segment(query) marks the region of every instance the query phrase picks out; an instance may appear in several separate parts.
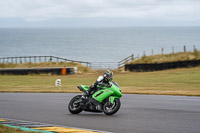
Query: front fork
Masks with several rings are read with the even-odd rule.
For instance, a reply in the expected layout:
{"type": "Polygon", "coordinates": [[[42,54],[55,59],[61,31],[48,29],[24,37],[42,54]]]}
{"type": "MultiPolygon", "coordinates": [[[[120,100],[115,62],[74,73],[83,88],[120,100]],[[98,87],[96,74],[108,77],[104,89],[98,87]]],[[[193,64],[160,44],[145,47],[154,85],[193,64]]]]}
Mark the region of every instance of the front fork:
{"type": "Polygon", "coordinates": [[[114,101],[117,97],[119,99],[121,97],[115,96],[110,96],[109,99],[109,105],[112,104],[114,104],[114,101]]]}

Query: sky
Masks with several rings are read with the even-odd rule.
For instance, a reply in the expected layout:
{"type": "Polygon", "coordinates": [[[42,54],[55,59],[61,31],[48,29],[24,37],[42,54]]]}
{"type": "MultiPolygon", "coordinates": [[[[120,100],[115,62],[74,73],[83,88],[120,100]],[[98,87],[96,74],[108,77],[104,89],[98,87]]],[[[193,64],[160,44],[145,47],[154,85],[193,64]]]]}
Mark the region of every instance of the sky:
{"type": "Polygon", "coordinates": [[[135,26],[200,26],[200,0],[0,0],[0,28],[11,27],[112,27],[135,26]]]}

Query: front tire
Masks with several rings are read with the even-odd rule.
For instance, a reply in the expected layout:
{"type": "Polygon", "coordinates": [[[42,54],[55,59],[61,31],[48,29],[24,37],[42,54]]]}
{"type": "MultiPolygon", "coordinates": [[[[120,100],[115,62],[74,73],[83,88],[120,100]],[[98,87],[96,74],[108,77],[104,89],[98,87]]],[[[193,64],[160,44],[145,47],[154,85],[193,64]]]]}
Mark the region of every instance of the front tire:
{"type": "Polygon", "coordinates": [[[68,106],[69,113],[70,111],[72,114],[76,114],[80,113],[83,109],[81,107],[80,102],[77,101],[81,99],[81,95],[76,95],[78,96],[73,97],[69,103],[68,106]]]}
{"type": "Polygon", "coordinates": [[[104,114],[109,115],[113,115],[114,114],[120,109],[121,103],[119,99],[115,99],[113,104],[109,103],[109,101],[106,102],[103,106],[103,110],[104,114]]]}

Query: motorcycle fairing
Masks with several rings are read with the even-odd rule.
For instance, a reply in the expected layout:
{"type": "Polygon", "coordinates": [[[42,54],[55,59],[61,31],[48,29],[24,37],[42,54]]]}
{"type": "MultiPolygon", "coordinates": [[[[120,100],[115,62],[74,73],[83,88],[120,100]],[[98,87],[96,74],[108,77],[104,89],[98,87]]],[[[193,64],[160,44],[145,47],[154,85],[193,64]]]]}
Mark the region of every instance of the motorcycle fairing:
{"type": "Polygon", "coordinates": [[[108,96],[109,98],[109,99],[112,105],[114,103],[114,99],[116,98],[120,98],[122,96],[120,88],[111,82],[110,81],[111,86],[110,88],[104,87],[102,87],[102,89],[93,94],[92,97],[93,98],[101,103],[101,102],[107,98],[108,96]]]}

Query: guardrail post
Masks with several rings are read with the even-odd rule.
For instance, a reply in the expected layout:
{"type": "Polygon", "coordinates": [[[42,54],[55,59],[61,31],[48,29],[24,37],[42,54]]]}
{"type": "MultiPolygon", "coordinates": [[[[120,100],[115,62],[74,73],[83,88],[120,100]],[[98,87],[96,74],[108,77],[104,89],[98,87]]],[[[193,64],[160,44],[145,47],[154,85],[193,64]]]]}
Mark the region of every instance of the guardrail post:
{"type": "Polygon", "coordinates": [[[131,58],[132,56],[132,60],[134,60],[134,54],[132,54],[131,58]]]}
{"type": "Polygon", "coordinates": [[[22,64],[22,57],[20,57],[20,64],[22,64]]]}
{"type": "Polygon", "coordinates": [[[11,63],[13,63],[13,57],[11,57],[11,63]]]}

